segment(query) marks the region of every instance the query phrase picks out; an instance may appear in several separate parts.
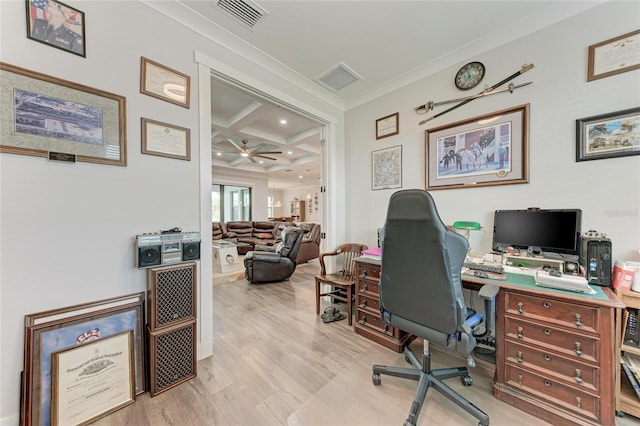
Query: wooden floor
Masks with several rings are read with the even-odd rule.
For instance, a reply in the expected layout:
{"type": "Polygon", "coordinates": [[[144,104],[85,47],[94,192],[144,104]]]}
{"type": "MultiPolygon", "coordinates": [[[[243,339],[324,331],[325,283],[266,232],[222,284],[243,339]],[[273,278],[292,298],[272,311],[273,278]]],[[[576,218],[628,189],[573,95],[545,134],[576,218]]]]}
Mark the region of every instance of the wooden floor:
{"type": "MultiPolygon", "coordinates": [[[[411,403],[416,385],[414,381],[382,376],[382,386],[373,386],[371,379],[371,364],[406,366],[403,356],[355,334],[346,320],[325,324],[315,313],[313,276],[318,270],[317,263],[312,262],[300,265],[290,280],[274,284],[252,285],[234,275],[226,279],[214,278],[213,296],[214,328],[213,356],[199,362],[197,378],[151,398],[148,393],[138,396],[136,403],[126,407],[94,423],[101,426],[130,425],[230,425],[349,426],[402,425],[411,403]]],[[[479,367],[471,370],[475,385],[464,388],[456,378],[446,382],[489,414],[493,426],[538,425],[548,424],[494,398],[491,393],[491,370],[479,367]]],[[[477,421],[434,390],[429,391],[417,425],[477,425],[477,421]]],[[[434,369],[453,361],[447,354],[432,351],[434,369]]],[[[628,416],[617,419],[617,426],[640,425],[638,419],[628,416]]],[[[421,340],[411,344],[417,353],[421,350],[421,340]]]]}

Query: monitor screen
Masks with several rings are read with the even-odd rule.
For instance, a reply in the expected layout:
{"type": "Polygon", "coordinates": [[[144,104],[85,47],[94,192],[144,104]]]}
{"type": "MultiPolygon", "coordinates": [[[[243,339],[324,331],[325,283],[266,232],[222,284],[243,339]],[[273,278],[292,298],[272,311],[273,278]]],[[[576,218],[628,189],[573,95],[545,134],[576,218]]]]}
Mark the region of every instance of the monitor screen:
{"type": "Polygon", "coordinates": [[[527,249],[536,254],[555,253],[577,255],[579,248],[579,237],[581,230],[581,210],[577,209],[556,210],[528,209],[526,210],[496,210],[494,217],[493,243],[492,247],[494,251],[503,252],[509,247],[516,249],[527,249]]]}

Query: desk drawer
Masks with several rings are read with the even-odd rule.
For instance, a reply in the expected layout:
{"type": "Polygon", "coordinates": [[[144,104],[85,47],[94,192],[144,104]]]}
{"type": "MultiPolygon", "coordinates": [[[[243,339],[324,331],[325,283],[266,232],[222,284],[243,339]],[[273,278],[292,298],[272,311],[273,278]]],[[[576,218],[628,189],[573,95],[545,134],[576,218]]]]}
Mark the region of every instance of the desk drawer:
{"type": "Polygon", "coordinates": [[[570,329],[574,329],[594,334],[597,334],[598,322],[598,308],[586,306],[536,296],[507,292],[505,295],[506,313],[527,318],[535,318],[561,325],[570,329]]]}
{"type": "Polygon", "coordinates": [[[364,294],[368,293],[377,297],[379,294],[379,281],[367,279],[362,277],[358,282],[357,290],[360,294],[364,294]]]}
{"type": "Polygon", "coordinates": [[[572,411],[581,416],[599,424],[601,416],[600,409],[600,401],[598,397],[589,393],[570,387],[550,378],[542,376],[506,363],[505,368],[506,380],[508,384],[519,390],[536,396],[541,399],[568,410],[572,411]]]}
{"type": "Polygon", "coordinates": [[[392,337],[396,339],[401,340],[408,336],[408,333],[404,331],[384,323],[379,315],[374,315],[366,310],[356,309],[356,322],[361,326],[366,327],[381,334],[392,337]]]}
{"type": "Polygon", "coordinates": [[[376,280],[379,280],[380,276],[380,265],[360,264],[360,275],[364,278],[372,278],[376,280]]]}
{"type": "Polygon", "coordinates": [[[545,376],[551,376],[572,386],[592,392],[598,392],[600,388],[599,377],[599,369],[594,366],[578,362],[574,359],[569,359],[549,351],[540,350],[514,342],[507,340],[505,347],[506,352],[505,355],[507,362],[511,363],[525,369],[531,370],[535,369],[545,376]]]}
{"type": "Polygon", "coordinates": [[[379,315],[380,311],[380,302],[378,297],[369,294],[360,293],[358,296],[358,309],[366,309],[371,310],[379,315]]]}
{"type": "Polygon", "coordinates": [[[520,342],[524,345],[534,344],[542,348],[551,350],[562,354],[569,358],[591,363],[598,363],[600,359],[599,346],[599,340],[586,336],[541,324],[534,323],[524,320],[514,318],[507,316],[505,319],[505,337],[516,342],[520,342]]]}

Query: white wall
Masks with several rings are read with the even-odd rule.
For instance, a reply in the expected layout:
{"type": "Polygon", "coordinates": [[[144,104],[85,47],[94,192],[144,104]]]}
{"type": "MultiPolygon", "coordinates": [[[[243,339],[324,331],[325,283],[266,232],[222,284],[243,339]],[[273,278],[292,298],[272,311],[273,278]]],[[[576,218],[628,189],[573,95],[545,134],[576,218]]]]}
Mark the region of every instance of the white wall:
{"type": "MultiPolygon", "coordinates": [[[[205,109],[198,94],[201,70],[194,61],[194,52],[200,52],[226,64],[229,69],[237,70],[288,96],[291,103],[301,102],[337,118],[334,142],[338,151],[344,151],[343,116],[339,111],[235,53],[175,22],[139,1],[84,1],[74,5],[85,13],[87,57],[83,58],[27,39],[25,33],[25,2],[21,0],[1,0],[0,5],[0,61],[121,95],[126,97],[127,168],[86,163],[68,164],[52,163],[40,158],[0,153],[0,247],[0,323],[2,339],[0,366],[0,425],[18,424],[20,379],[24,342],[24,315],[146,290],[145,271],[134,268],[134,235],[178,226],[189,231],[200,230],[203,240],[203,255],[199,272],[199,358],[211,354],[211,297],[210,214],[210,146],[207,116],[201,117],[200,111],[205,109]],[[191,76],[191,109],[186,109],[139,93],[141,55],[191,76]],[[191,162],[140,154],[140,120],[142,116],[191,129],[191,162]],[[200,141],[203,126],[206,137],[200,141]]],[[[266,199],[266,183],[255,188],[254,198],[266,199]]],[[[256,218],[266,218],[266,201],[263,211],[255,212],[256,218]]],[[[209,87],[205,87],[205,95],[208,102],[209,87]]]]}
{"type": "MultiPolygon", "coordinates": [[[[483,62],[488,70],[481,85],[492,85],[515,72],[525,63],[533,63],[535,67],[512,82],[517,83],[532,81],[533,85],[519,89],[510,94],[498,94],[473,101],[422,126],[417,125],[420,120],[445,110],[447,106],[439,107],[429,115],[417,115],[413,109],[427,100],[442,101],[467,95],[454,88],[453,78],[457,70],[464,62],[347,112],[347,228],[350,238],[372,246],[376,241],[376,228],[384,224],[389,197],[395,190],[371,191],[371,151],[398,145],[403,146],[403,189],[425,188],[425,130],[434,127],[526,103],[530,104],[530,143],[529,154],[530,178],[527,184],[431,191],[444,223],[451,223],[457,220],[480,221],[485,229],[471,237],[474,250],[491,250],[493,212],[497,209],[520,209],[530,207],[583,209],[583,230],[595,229],[607,233],[612,240],[614,259],[637,260],[640,246],[640,156],[581,162],[575,162],[575,120],[601,114],[640,106],[640,71],[632,71],[587,83],[587,56],[588,46],[637,29],[640,2],[609,2],[544,30],[469,59],[483,62]],[[373,129],[376,119],[399,111],[400,134],[376,141],[373,129]],[[364,161],[370,170],[361,171],[364,161]]],[[[470,92],[476,93],[482,90],[481,86],[470,92]]]]}

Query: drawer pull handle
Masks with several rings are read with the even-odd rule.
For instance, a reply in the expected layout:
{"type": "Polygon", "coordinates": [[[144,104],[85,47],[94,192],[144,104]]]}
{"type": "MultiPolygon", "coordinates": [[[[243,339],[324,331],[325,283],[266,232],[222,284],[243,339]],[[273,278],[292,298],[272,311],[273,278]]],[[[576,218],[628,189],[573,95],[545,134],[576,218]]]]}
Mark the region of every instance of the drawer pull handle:
{"type": "Polygon", "coordinates": [[[581,315],[579,314],[575,314],[576,321],[575,322],[576,326],[579,327],[583,326],[584,325],[581,321],[581,315]]]}
{"type": "Polygon", "coordinates": [[[523,377],[520,373],[517,377],[519,385],[522,385],[523,377]]]}
{"type": "Polygon", "coordinates": [[[575,375],[576,373],[575,379],[578,384],[582,384],[583,383],[583,379],[581,377],[581,373],[580,369],[575,369],[575,375]]]}
{"type": "Polygon", "coordinates": [[[552,357],[548,354],[544,354],[543,358],[545,359],[543,360],[550,361],[551,361],[552,357]]]}
{"type": "Polygon", "coordinates": [[[581,408],[581,399],[580,397],[576,397],[576,401],[578,409],[579,408],[581,408]]]}
{"type": "Polygon", "coordinates": [[[522,339],[523,337],[523,329],[522,327],[518,327],[517,332],[517,337],[518,339],[522,339]]]}
{"type": "Polygon", "coordinates": [[[552,331],[550,329],[546,328],[543,331],[544,334],[548,336],[551,335],[552,331]]]}
{"type": "Polygon", "coordinates": [[[383,331],[386,333],[387,332],[389,328],[388,324],[385,324],[383,328],[383,331]]]}
{"type": "Polygon", "coordinates": [[[359,321],[360,324],[363,325],[366,323],[366,315],[362,315],[362,317],[359,321]]]}
{"type": "Polygon", "coordinates": [[[367,284],[365,283],[361,285],[363,286],[362,287],[363,291],[367,291],[367,284]]]}
{"type": "Polygon", "coordinates": [[[575,352],[578,357],[582,356],[583,354],[583,352],[581,350],[581,343],[579,342],[575,342],[575,352]]]}
{"type": "Polygon", "coordinates": [[[523,361],[523,355],[522,351],[518,351],[517,354],[517,361],[518,363],[522,363],[523,361]]]}
{"type": "Polygon", "coordinates": [[[365,268],[362,273],[362,275],[366,277],[367,275],[367,271],[365,268]]]}
{"type": "Polygon", "coordinates": [[[544,380],[543,382],[545,386],[550,387],[552,386],[552,382],[549,380],[544,380]]]}
{"type": "Polygon", "coordinates": [[[523,304],[522,302],[518,302],[517,307],[518,305],[518,313],[521,315],[525,314],[524,313],[523,304]]]}
{"type": "Polygon", "coordinates": [[[550,309],[552,306],[551,302],[547,301],[545,301],[542,306],[547,309],[550,309]]]}
{"type": "Polygon", "coordinates": [[[362,308],[366,307],[367,305],[367,300],[364,300],[359,306],[362,308]]]}

